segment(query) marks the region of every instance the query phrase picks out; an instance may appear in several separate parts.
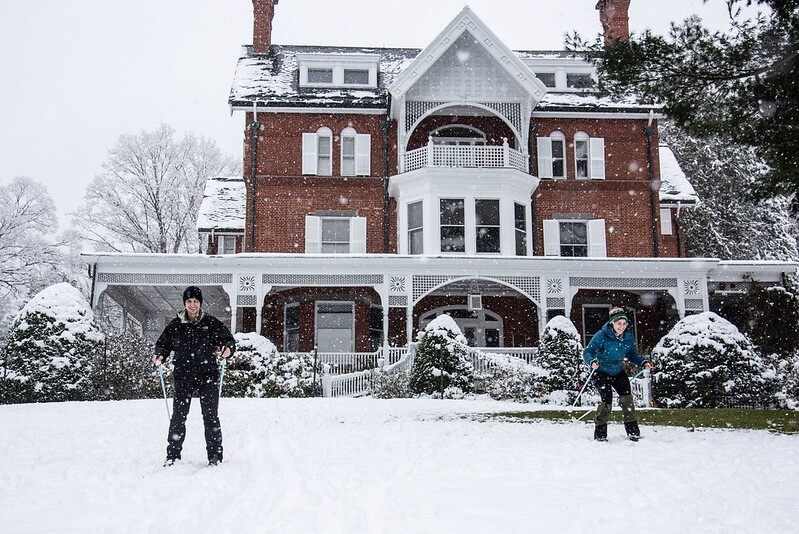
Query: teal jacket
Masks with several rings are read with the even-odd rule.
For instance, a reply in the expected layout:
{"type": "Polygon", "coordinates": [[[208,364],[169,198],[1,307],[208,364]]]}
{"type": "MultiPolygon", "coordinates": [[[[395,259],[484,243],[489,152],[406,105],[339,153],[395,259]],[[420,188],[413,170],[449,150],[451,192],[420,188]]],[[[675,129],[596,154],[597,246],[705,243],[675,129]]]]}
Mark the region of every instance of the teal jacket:
{"type": "Polygon", "coordinates": [[[634,336],[628,331],[624,332],[621,339],[617,338],[610,323],[606,323],[599,332],[595,334],[583,351],[583,360],[589,365],[596,360],[600,365],[599,370],[611,376],[619,374],[623,369],[621,362],[625,359],[638,366],[643,366],[647,361],[637,353],[634,336]]]}

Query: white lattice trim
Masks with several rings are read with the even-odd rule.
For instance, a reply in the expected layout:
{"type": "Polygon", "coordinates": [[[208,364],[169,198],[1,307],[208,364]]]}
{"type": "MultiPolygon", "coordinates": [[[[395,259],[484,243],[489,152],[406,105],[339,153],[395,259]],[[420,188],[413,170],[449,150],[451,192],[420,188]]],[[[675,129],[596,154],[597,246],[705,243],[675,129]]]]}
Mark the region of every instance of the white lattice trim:
{"type": "Polygon", "coordinates": [[[261,283],[270,285],[293,286],[374,286],[383,284],[383,275],[373,274],[356,275],[314,274],[305,275],[299,274],[263,274],[261,283]]]}
{"type": "Polygon", "coordinates": [[[389,295],[388,304],[389,302],[389,307],[407,307],[408,303],[408,299],[407,296],[389,295]]]}
{"type": "Polygon", "coordinates": [[[228,284],[232,282],[233,274],[219,274],[175,273],[165,274],[143,273],[98,273],[98,282],[112,284],[163,285],[211,285],[228,284]]]}
{"type": "Polygon", "coordinates": [[[660,288],[664,287],[677,288],[677,278],[611,278],[589,277],[570,277],[570,284],[572,287],[591,288],[660,288]]]}
{"type": "Polygon", "coordinates": [[[238,294],[237,297],[237,306],[242,307],[257,307],[257,295],[250,295],[238,294]]]}

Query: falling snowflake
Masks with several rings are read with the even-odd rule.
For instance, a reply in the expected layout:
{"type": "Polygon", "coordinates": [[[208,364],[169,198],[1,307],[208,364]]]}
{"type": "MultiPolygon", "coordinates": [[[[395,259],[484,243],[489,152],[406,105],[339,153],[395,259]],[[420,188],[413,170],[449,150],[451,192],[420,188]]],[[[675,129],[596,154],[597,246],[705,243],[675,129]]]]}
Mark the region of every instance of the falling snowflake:
{"type": "Polygon", "coordinates": [[[255,291],[255,276],[241,276],[239,279],[239,291],[244,292],[248,292],[255,291]]]}

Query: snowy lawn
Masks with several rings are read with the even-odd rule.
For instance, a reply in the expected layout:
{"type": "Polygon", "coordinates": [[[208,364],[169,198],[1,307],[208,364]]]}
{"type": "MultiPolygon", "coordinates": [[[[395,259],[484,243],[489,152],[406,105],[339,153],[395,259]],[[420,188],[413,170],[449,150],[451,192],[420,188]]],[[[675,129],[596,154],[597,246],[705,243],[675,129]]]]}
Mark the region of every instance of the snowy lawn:
{"type": "Polygon", "coordinates": [[[610,443],[593,443],[590,425],[579,423],[480,421],[464,414],[545,408],[488,401],[337,399],[223,399],[220,406],[226,461],[217,468],[206,467],[199,401],[193,400],[182,464],[163,469],[167,420],[163,400],[15,405],[0,406],[0,427],[3,437],[0,530],[4,533],[183,532],[246,533],[392,533],[633,532],[664,533],[797,532],[796,497],[799,493],[799,436],[755,431],[705,430],[690,432],[686,428],[642,426],[643,440],[635,444],[624,439],[621,424],[609,427],[610,443]]]}

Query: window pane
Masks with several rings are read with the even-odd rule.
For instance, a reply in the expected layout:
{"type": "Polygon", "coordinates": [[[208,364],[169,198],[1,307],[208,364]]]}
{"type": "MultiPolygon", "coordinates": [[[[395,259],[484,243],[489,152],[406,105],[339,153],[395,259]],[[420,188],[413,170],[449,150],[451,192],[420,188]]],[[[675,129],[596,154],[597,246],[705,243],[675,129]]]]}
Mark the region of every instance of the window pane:
{"type": "Polygon", "coordinates": [[[330,241],[345,242],[349,242],[349,229],[350,221],[346,218],[340,218],[336,219],[322,219],[322,241],[326,242],[330,241]]]}
{"type": "Polygon", "coordinates": [[[522,204],[515,203],[514,207],[515,223],[515,228],[519,230],[526,230],[526,206],[522,204]]]}
{"type": "Polygon", "coordinates": [[[441,227],[441,252],[465,252],[465,240],[464,229],[461,225],[460,227],[441,227]]]}
{"type": "Polygon", "coordinates": [[[317,174],[322,175],[330,175],[332,171],[330,154],[332,138],[326,136],[318,136],[318,163],[317,174]]]}
{"type": "Polygon", "coordinates": [[[341,175],[350,176],[355,175],[355,137],[349,135],[341,137],[342,165],[341,175]]]}
{"type": "Polygon", "coordinates": [[[332,83],[333,79],[333,73],[332,69],[308,69],[308,83],[332,83]]]}
{"type": "Polygon", "coordinates": [[[499,227],[478,227],[477,232],[476,252],[481,253],[496,253],[500,252],[500,231],[499,227]]]}
{"type": "Polygon", "coordinates": [[[583,223],[565,222],[560,224],[561,244],[587,244],[587,225],[583,223]]]}
{"type": "Polygon", "coordinates": [[[541,82],[547,87],[556,87],[556,82],[555,73],[535,73],[541,82]]]}
{"type": "Polygon", "coordinates": [[[526,250],[527,236],[525,231],[516,230],[515,235],[515,247],[517,256],[526,256],[526,250]]]}
{"type": "Polygon", "coordinates": [[[500,221],[499,200],[476,200],[475,205],[476,225],[499,225],[500,221]]]}
{"type": "Polygon", "coordinates": [[[588,155],[589,151],[588,146],[588,141],[584,140],[576,140],[574,144],[575,149],[576,167],[576,176],[582,178],[588,177],[588,155]]]}
{"type": "Polygon", "coordinates": [[[364,85],[369,83],[369,74],[368,70],[358,70],[344,69],[344,84],[351,85],[364,85]]]}
{"type": "Polygon", "coordinates": [[[562,159],[564,156],[564,141],[560,140],[552,140],[552,158],[558,158],[562,159]]]}
{"type": "Polygon", "coordinates": [[[409,254],[423,254],[423,230],[415,230],[410,232],[409,233],[409,254]]]}
{"type": "Polygon", "coordinates": [[[415,229],[422,228],[423,222],[422,202],[415,202],[408,205],[408,229],[415,229]]]}
{"type": "Polygon", "coordinates": [[[441,199],[440,204],[440,223],[443,225],[464,225],[464,199],[441,199]]]}
{"type": "Polygon", "coordinates": [[[292,305],[290,306],[286,306],[285,312],[286,316],[286,329],[291,330],[299,328],[299,305],[292,305]]]}
{"type": "Polygon", "coordinates": [[[590,74],[583,74],[567,73],[567,87],[574,88],[589,88],[593,86],[593,81],[590,74]]]}

